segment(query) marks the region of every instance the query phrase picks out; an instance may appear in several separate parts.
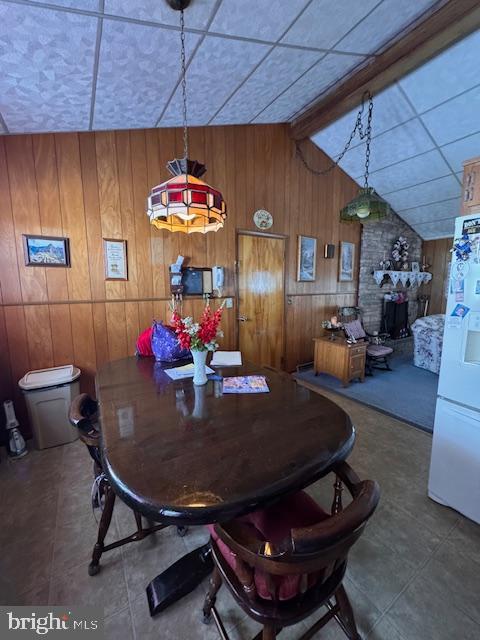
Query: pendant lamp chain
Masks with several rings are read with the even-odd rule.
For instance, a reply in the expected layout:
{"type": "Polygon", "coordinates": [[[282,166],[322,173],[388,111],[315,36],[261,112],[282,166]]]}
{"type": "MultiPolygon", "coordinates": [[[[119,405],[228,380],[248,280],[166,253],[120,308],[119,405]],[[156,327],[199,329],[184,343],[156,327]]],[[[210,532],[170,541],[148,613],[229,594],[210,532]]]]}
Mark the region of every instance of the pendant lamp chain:
{"type": "Polygon", "coordinates": [[[185,37],[185,28],[184,9],[189,6],[191,0],[166,0],[171,9],[180,12],[180,54],[181,76],[177,88],[181,85],[183,125],[183,158],[175,158],[167,163],[167,169],[174,176],[152,188],[147,200],[147,213],[151,224],[157,228],[171,232],[200,233],[216,232],[223,227],[226,219],[226,204],[220,191],[212,187],[201,179],[206,170],[205,165],[189,158],[187,95],[185,37]]]}
{"type": "MultiPolygon", "coordinates": [[[[366,141],[365,171],[364,180],[364,188],[367,189],[369,188],[368,182],[370,159],[371,128],[373,109],[373,101],[371,96],[369,93],[369,103],[368,112],[367,125],[365,133],[366,141]]],[[[362,99],[362,112],[363,110],[363,104],[364,104],[362,99]]],[[[361,139],[362,137],[361,133],[360,135],[361,139]]]]}
{"type": "Polygon", "coordinates": [[[184,10],[183,8],[180,13],[181,41],[181,69],[182,79],[181,84],[182,88],[183,128],[183,135],[184,159],[188,158],[188,135],[187,112],[187,97],[186,74],[186,65],[185,42],[185,33],[184,10]]]}
{"type": "Polygon", "coordinates": [[[369,186],[369,175],[371,148],[373,105],[372,96],[368,90],[363,93],[361,104],[352,130],[343,150],[333,162],[325,170],[318,170],[311,167],[303,154],[298,141],[296,141],[296,147],[297,155],[308,171],[317,176],[324,176],[334,169],[338,165],[349,149],[356,135],[366,144],[365,155],[364,185],[359,191],[358,195],[340,210],[340,220],[344,222],[375,220],[387,217],[391,210],[390,205],[369,186]],[[367,120],[365,126],[362,120],[367,102],[368,106],[367,120]]]}
{"type": "Polygon", "coordinates": [[[371,127],[373,112],[373,98],[368,90],[363,93],[361,105],[357,114],[354,127],[342,151],[334,161],[324,170],[318,170],[311,167],[305,157],[298,141],[296,141],[296,153],[307,170],[313,174],[319,176],[327,175],[339,164],[349,149],[357,133],[361,141],[366,140],[366,153],[365,176],[365,187],[368,188],[368,182],[370,155],[371,127]],[[368,99],[368,109],[367,124],[364,129],[362,120],[365,108],[365,104],[368,99]]]}

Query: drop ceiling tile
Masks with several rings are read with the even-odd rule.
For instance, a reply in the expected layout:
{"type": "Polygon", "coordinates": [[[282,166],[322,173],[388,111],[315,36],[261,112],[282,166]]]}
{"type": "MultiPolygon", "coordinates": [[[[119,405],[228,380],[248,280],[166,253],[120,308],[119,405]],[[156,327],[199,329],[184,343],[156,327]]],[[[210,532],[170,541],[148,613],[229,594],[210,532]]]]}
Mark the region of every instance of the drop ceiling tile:
{"type": "Polygon", "coordinates": [[[402,79],[400,83],[419,113],[435,106],[471,88],[479,83],[478,62],[480,47],[480,30],[479,30],[448,49],[402,79]]]}
{"type": "Polygon", "coordinates": [[[461,191],[460,185],[455,177],[450,175],[432,180],[418,185],[392,192],[385,196],[392,206],[397,212],[414,207],[445,200],[456,197],[460,197],[461,191]]]}
{"type": "MultiPolygon", "coordinates": [[[[188,119],[190,124],[204,125],[208,123],[236,87],[243,81],[269,50],[270,46],[246,41],[227,40],[222,38],[207,36],[198,49],[188,69],[188,119]]],[[[175,126],[181,123],[181,93],[178,88],[162,119],[160,126],[175,126]]]]}
{"type": "Polygon", "coordinates": [[[23,5],[0,4],[0,67],[3,71],[0,75],[0,110],[10,132],[70,131],[88,128],[92,87],[93,66],[97,27],[97,18],[23,5]]]}
{"type": "Polygon", "coordinates": [[[283,38],[282,42],[325,49],[330,49],[356,25],[377,4],[379,0],[363,0],[359,2],[355,0],[337,0],[333,2],[329,0],[315,0],[303,13],[283,38]]]}
{"type": "Polygon", "coordinates": [[[48,4],[64,7],[74,8],[93,11],[99,11],[99,0],[32,0],[32,2],[44,3],[48,2],[48,4]]]}
{"type": "Polygon", "coordinates": [[[480,155],[480,133],[478,133],[449,144],[442,146],[441,150],[445,157],[452,167],[455,172],[463,172],[463,163],[464,161],[480,155]]]}
{"type": "Polygon", "coordinates": [[[333,54],[326,54],[313,68],[307,72],[269,106],[253,120],[258,123],[287,121],[298,111],[306,106],[332,84],[365,59],[360,56],[333,54]]]}
{"type": "Polygon", "coordinates": [[[314,64],[322,54],[316,52],[304,50],[295,50],[288,48],[276,47],[261,64],[253,74],[230,99],[210,124],[232,124],[249,122],[264,108],[271,102],[273,98],[291,85],[300,75],[314,64]]]}
{"type": "Polygon", "coordinates": [[[443,145],[479,131],[480,129],[480,87],[477,87],[422,115],[422,119],[425,124],[436,141],[438,145],[443,145]]]}
{"type": "MultiPolygon", "coordinates": [[[[104,20],[97,84],[94,118],[94,128],[101,129],[154,127],[170,96],[180,75],[180,67],[179,56],[171,55],[178,43],[178,33],[174,31],[126,22],[111,20],[104,20]]],[[[186,33],[186,50],[188,57],[201,36],[194,34],[186,33]]]]}
{"type": "MultiPolygon", "coordinates": [[[[414,117],[415,113],[403,96],[397,85],[393,85],[381,93],[375,96],[373,100],[374,104],[372,123],[372,136],[378,135],[387,130],[414,117]]],[[[332,156],[338,155],[344,147],[354,126],[359,106],[312,137],[313,141],[328,154],[332,156]]],[[[362,121],[366,124],[368,110],[366,105],[362,121]]],[[[357,145],[359,139],[357,135],[353,142],[353,146],[357,145]]]]}
{"type": "MultiPolygon", "coordinates": [[[[105,0],[105,13],[141,20],[161,23],[175,26],[179,25],[180,16],[178,11],[171,9],[164,0],[105,0]]],[[[187,27],[201,29],[206,29],[213,9],[217,0],[195,0],[185,12],[185,23],[187,27]]]]}
{"type": "Polygon", "coordinates": [[[287,2],[277,3],[274,9],[270,0],[223,0],[208,31],[272,41],[276,41],[284,32],[307,4],[309,0],[291,0],[287,2]]]}
{"type": "MultiPolygon", "coordinates": [[[[371,143],[370,169],[372,172],[398,162],[402,161],[430,150],[435,146],[417,118],[403,124],[374,138],[371,143]]],[[[365,159],[365,145],[363,144],[346,153],[340,165],[351,177],[363,175],[365,159]]]]}
{"type": "Polygon", "coordinates": [[[410,224],[421,224],[433,221],[438,221],[460,215],[461,202],[461,198],[453,198],[455,199],[446,200],[442,202],[434,203],[417,207],[400,212],[399,214],[404,220],[410,224]]]}
{"type": "MultiPolygon", "coordinates": [[[[370,174],[369,182],[376,190],[379,194],[384,194],[436,178],[442,177],[450,174],[450,168],[437,150],[432,150],[419,156],[405,160],[394,165],[377,171],[370,174]]],[[[357,177],[358,181],[362,178],[357,177]]]]}
{"type": "Polygon", "coordinates": [[[400,11],[398,0],[384,0],[365,18],[336,45],[336,49],[368,54],[375,52],[404,29],[434,3],[437,0],[402,0],[400,11]]]}
{"type": "Polygon", "coordinates": [[[455,217],[446,219],[435,222],[418,225],[416,226],[412,225],[415,231],[425,240],[435,239],[449,237],[453,237],[455,230],[455,217]]]}

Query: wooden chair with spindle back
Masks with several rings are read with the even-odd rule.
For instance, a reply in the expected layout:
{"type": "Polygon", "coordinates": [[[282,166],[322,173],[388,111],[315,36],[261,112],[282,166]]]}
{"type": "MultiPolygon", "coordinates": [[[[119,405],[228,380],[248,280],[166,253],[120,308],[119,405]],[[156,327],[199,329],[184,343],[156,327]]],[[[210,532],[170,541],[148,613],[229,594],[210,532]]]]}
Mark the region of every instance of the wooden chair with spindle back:
{"type": "Polygon", "coordinates": [[[212,554],[215,566],[203,610],[205,623],[213,616],[222,640],[228,640],[227,632],[215,607],[216,594],[224,582],[239,606],[252,618],[263,625],[263,629],[254,640],[273,640],[282,628],[298,623],[323,605],[328,611],[298,640],[307,640],[334,617],[350,640],[360,640],[352,608],[342,583],[346,569],[349,551],[362,534],[368,520],[374,512],[379,500],[379,488],[376,482],[368,480],[361,481],[347,463],[341,462],[334,467],[336,478],[331,514],[327,514],[304,491],[283,499],[270,507],[227,523],[210,526],[212,554]],[[342,511],[342,498],[343,482],[352,496],[352,502],[342,511]]]}
{"type": "MultiPolygon", "coordinates": [[[[126,537],[106,545],[104,543],[111,522],[116,496],[107,477],[104,473],[101,455],[101,432],[97,421],[98,403],[84,392],[73,399],[69,412],[69,421],[78,430],[80,440],[85,444],[94,463],[94,475],[97,489],[93,494],[92,502],[94,507],[103,507],[99,524],[97,541],[94,547],[91,561],[88,568],[88,572],[90,576],[96,575],[100,570],[100,559],[103,553],[128,543],[141,540],[153,533],[165,528],[167,525],[149,523],[148,527],[143,527],[141,514],[133,510],[137,528],[135,532],[126,537]]],[[[186,527],[177,527],[177,531],[180,536],[186,535],[186,527]]]]}

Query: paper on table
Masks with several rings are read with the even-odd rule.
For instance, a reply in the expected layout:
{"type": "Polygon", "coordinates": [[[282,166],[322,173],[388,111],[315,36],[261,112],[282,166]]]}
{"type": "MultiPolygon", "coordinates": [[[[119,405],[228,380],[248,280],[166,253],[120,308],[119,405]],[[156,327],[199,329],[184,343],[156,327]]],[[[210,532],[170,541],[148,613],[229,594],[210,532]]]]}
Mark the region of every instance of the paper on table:
{"type": "Polygon", "coordinates": [[[215,351],[210,364],[213,366],[240,366],[242,363],[241,351],[215,351]]]}
{"type": "MultiPolygon", "coordinates": [[[[167,375],[171,378],[175,380],[184,378],[193,377],[194,373],[194,363],[189,363],[189,364],[179,367],[172,368],[164,370],[167,375]]],[[[206,373],[211,374],[216,373],[210,367],[206,366],[206,373]]]]}

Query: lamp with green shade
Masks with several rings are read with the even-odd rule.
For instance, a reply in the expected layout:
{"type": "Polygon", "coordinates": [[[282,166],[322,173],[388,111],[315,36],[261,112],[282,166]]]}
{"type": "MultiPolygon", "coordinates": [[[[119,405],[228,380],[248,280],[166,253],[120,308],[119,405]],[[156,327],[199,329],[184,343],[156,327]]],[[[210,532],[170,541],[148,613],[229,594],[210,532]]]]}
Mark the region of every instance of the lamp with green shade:
{"type": "MultiPolygon", "coordinates": [[[[385,218],[391,211],[390,205],[368,184],[370,156],[371,130],[373,107],[372,95],[368,94],[369,106],[367,124],[364,134],[360,136],[366,138],[365,168],[364,177],[364,185],[359,191],[358,195],[344,206],[340,212],[340,220],[347,222],[359,221],[363,222],[385,218]]],[[[361,111],[363,111],[363,99],[362,106],[361,111]]]]}

